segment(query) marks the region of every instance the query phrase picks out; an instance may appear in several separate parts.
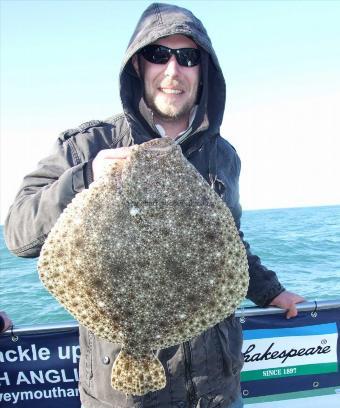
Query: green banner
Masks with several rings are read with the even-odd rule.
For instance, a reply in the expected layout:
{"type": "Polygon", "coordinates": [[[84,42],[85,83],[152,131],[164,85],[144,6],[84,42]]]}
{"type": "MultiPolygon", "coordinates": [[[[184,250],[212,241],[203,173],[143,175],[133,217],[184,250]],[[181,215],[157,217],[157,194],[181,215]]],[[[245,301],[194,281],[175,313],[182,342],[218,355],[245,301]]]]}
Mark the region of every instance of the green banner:
{"type": "Polygon", "coordinates": [[[279,367],[261,370],[257,370],[245,371],[241,372],[241,381],[261,380],[264,379],[285,377],[294,376],[316,374],[329,373],[338,371],[338,363],[334,362],[335,363],[313,364],[304,365],[285,367],[279,367]]]}

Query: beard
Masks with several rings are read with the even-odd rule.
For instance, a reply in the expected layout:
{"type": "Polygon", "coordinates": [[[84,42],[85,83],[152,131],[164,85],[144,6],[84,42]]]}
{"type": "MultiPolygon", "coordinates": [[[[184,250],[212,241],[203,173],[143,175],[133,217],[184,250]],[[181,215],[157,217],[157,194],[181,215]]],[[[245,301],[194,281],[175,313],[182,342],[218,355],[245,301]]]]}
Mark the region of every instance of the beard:
{"type": "Polygon", "coordinates": [[[172,102],[167,102],[159,98],[152,98],[145,95],[146,99],[146,103],[156,116],[165,121],[175,121],[186,117],[190,114],[191,110],[195,103],[192,101],[187,101],[179,106],[172,102]]]}
{"type": "MultiPolygon", "coordinates": [[[[167,94],[163,94],[159,92],[153,92],[153,89],[144,88],[144,95],[145,101],[148,106],[158,118],[166,122],[178,121],[184,118],[188,118],[193,107],[196,103],[197,95],[197,85],[196,88],[187,96],[186,100],[176,100],[176,97],[172,99],[170,94],[167,98],[167,94]]],[[[162,86],[175,86],[179,83],[173,83],[162,86]]]]}

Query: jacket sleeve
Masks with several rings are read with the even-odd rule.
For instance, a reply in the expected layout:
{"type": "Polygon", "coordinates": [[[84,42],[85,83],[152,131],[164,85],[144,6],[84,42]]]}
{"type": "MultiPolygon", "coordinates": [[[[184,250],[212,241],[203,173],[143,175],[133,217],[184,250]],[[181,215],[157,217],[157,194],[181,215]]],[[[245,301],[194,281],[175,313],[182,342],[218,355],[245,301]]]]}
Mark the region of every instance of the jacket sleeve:
{"type": "Polygon", "coordinates": [[[247,298],[249,299],[257,305],[263,307],[268,306],[275,297],[285,290],[279,281],[275,272],[266,268],[261,262],[260,258],[252,253],[248,242],[244,240],[244,235],[240,228],[241,228],[241,221],[242,209],[239,200],[239,178],[241,166],[240,160],[236,152],[234,151],[231,168],[229,171],[229,175],[233,174],[235,177],[228,177],[228,184],[226,192],[227,196],[225,200],[230,208],[234,218],[238,231],[246,249],[249,267],[249,278],[250,278],[247,298]]]}
{"type": "Polygon", "coordinates": [[[240,231],[240,236],[246,248],[249,267],[249,275],[250,279],[247,297],[249,299],[259,306],[264,307],[268,306],[273,299],[285,290],[279,281],[275,272],[266,268],[261,262],[260,258],[257,256],[252,254],[249,243],[244,240],[242,231],[240,231]]]}
{"type": "Polygon", "coordinates": [[[69,204],[73,197],[85,187],[86,163],[81,161],[73,143],[71,139],[59,138],[49,156],[39,162],[37,169],[25,177],[13,204],[10,208],[5,223],[5,239],[9,250],[14,254],[21,257],[37,257],[46,237],[65,207],[69,204]]]}

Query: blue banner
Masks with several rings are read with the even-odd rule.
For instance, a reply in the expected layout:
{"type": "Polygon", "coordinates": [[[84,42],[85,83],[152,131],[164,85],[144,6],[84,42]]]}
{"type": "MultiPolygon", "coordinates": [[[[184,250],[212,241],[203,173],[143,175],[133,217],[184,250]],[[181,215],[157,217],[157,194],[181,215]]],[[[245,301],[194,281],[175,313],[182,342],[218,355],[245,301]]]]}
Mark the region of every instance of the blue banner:
{"type": "Polygon", "coordinates": [[[78,386],[78,363],[80,354],[78,336],[78,328],[74,328],[56,332],[19,334],[17,341],[13,341],[10,335],[6,334],[0,336],[0,408],[7,407],[62,408],[79,408],[80,404],[78,386]]]}
{"type": "MultiPolygon", "coordinates": [[[[293,398],[303,398],[307,396],[333,394],[337,392],[340,401],[340,307],[335,309],[319,310],[317,314],[300,311],[297,318],[286,320],[282,314],[262,315],[252,317],[246,316],[243,325],[244,341],[243,350],[245,363],[241,374],[243,398],[246,404],[289,399],[292,407],[305,405],[293,405],[293,398]]],[[[9,333],[0,336],[0,408],[12,407],[57,408],[80,408],[78,385],[78,365],[80,353],[78,341],[78,327],[72,327],[39,333],[34,330],[19,332],[16,342],[9,333]]]]}

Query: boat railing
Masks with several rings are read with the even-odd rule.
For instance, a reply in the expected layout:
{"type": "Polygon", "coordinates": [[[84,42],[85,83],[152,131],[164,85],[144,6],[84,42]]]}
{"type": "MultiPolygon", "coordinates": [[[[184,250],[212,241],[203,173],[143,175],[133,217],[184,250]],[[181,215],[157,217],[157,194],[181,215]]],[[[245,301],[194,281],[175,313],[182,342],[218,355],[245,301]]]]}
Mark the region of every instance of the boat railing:
{"type": "MultiPolygon", "coordinates": [[[[19,335],[29,333],[44,333],[64,331],[69,329],[70,331],[78,327],[78,322],[74,320],[72,321],[45,324],[23,325],[15,326],[3,334],[12,334],[19,335]]],[[[326,310],[338,308],[340,307],[340,299],[334,299],[336,300],[312,301],[303,302],[296,305],[298,312],[307,312],[309,311],[314,314],[321,310],[326,310]]],[[[251,317],[253,316],[278,314],[282,314],[286,312],[286,310],[275,307],[270,307],[262,308],[254,306],[255,307],[240,307],[235,313],[236,317],[241,318],[251,317]]]]}

